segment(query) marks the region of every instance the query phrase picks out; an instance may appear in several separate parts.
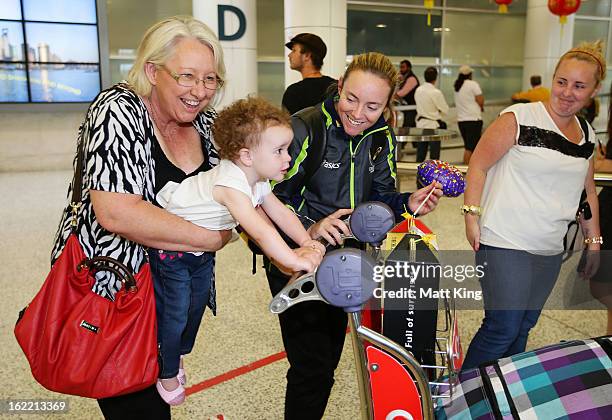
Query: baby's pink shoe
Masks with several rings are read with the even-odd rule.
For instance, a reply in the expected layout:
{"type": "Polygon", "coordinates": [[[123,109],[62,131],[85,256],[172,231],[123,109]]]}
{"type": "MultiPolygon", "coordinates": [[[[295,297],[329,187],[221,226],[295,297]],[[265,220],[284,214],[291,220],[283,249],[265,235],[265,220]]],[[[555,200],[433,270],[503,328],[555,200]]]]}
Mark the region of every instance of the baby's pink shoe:
{"type": "Polygon", "coordinates": [[[171,391],[166,390],[163,386],[161,380],[158,380],[156,386],[158,392],[164,401],[168,404],[172,406],[176,406],[182,404],[185,400],[186,395],[185,390],[183,386],[179,380],[179,386],[175,389],[171,391]]]}

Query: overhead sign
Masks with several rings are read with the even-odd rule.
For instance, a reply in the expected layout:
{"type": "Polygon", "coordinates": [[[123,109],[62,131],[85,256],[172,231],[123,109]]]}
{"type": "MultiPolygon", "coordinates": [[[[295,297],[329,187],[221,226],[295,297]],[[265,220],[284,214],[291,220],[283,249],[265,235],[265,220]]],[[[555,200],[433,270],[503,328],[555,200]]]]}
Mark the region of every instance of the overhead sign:
{"type": "Polygon", "coordinates": [[[243,37],[246,31],[247,25],[246,17],[242,10],[232,5],[221,5],[221,3],[218,7],[218,25],[219,41],[234,41],[239,39],[243,37]],[[225,21],[226,13],[233,13],[237,17],[238,21],[238,27],[233,34],[227,34],[226,32],[225,21]]]}

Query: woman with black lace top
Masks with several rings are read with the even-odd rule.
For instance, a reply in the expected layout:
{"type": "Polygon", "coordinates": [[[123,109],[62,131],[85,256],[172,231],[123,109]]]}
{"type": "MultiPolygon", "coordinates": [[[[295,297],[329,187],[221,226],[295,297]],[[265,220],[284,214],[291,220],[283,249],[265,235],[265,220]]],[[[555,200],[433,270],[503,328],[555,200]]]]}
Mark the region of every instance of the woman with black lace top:
{"type": "MultiPolygon", "coordinates": [[[[562,241],[569,222],[574,218],[584,188],[592,211],[592,218],[581,222],[589,250],[598,250],[602,241],[599,229],[598,202],[593,179],[593,154],[595,134],[586,121],[577,119],[576,113],[597,94],[606,72],[601,42],[582,45],[567,52],[560,59],[554,71],[550,101],[515,105],[504,110],[495,122],[484,133],[471,159],[466,181],[463,211],[465,218],[467,239],[476,253],[476,263],[484,268],[484,275],[480,280],[483,291],[485,317],[468,350],[463,367],[468,369],[490,361],[525,351],[529,332],[535,325],[557,278],[561,265],[562,241]]],[[[589,277],[596,268],[595,259],[586,261],[585,275],[589,277]]]]}

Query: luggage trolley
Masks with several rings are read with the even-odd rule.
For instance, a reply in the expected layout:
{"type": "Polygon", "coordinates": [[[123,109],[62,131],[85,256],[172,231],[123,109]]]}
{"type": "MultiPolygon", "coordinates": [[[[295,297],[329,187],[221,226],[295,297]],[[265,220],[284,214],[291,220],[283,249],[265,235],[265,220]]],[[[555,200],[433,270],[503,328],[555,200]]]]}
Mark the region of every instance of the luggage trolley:
{"type": "Polygon", "coordinates": [[[356,207],[348,222],[354,239],[369,244],[368,252],[352,248],[341,248],[329,252],[315,272],[293,278],[271,301],[269,308],[272,313],[280,313],[301,302],[313,300],[320,300],[344,309],[349,314],[350,335],[355,356],[362,418],[370,420],[389,419],[402,419],[413,420],[434,418],[434,397],[451,398],[461,360],[453,298],[443,298],[444,325],[435,339],[434,359],[441,363],[423,364],[406,348],[365,325],[362,321],[361,309],[363,304],[370,300],[379,284],[374,279],[374,268],[385,263],[381,250],[381,244],[387,233],[394,225],[394,215],[389,207],[380,202],[366,202],[356,207]]]}
{"type": "MultiPolygon", "coordinates": [[[[361,307],[372,297],[377,284],[374,280],[375,267],[385,262],[381,252],[381,242],[394,223],[393,214],[383,203],[370,202],[362,204],[355,209],[349,221],[354,238],[371,246],[367,253],[350,247],[329,252],[315,272],[293,278],[281,292],[275,296],[270,304],[271,313],[280,313],[294,305],[307,300],[320,300],[342,308],[349,314],[350,333],[356,362],[362,420],[475,419],[612,419],[612,336],[591,339],[566,341],[483,364],[477,368],[459,372],[462,358],[453,298],[443,298],[444,327],[436,332],[434,354],[436,363],[427,364],[405,347],[367,326],[362,321],[361,307]]],[[[408,238],[410,252],[415,248],[417,236],[408,238]]]]}

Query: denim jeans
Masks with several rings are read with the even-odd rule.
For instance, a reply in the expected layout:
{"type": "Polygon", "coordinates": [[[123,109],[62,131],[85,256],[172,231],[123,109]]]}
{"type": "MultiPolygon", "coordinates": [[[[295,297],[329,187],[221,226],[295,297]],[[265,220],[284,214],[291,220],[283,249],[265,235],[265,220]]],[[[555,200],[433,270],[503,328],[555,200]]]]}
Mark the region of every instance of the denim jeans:
{"type": "Polygon", "coordinates": [[[180,356],[190,353],[194,345],[197,334],[207,302],[214,273],[214,253],[207,253],[197,256],[190,253],[149,249],[149,258],[154,281],[158,334],[160,371],[159,378],[163,379],[172,378],[178,374],[180,356]]]}
{"type": "Polygon", "coordinates": [[[524,251],[498,248],[481,244],[476,254],[476,263],[484,267],[484,276],[480,279],[485,309],[485,316],[478,331],[470,344],[462,369],[470,369],[486,362],[520,353],[525,351],[529,331],[536,325],[542,309],[555,284],[561,265],[561,254],[553,255],[536,255],[524,251]]]}

